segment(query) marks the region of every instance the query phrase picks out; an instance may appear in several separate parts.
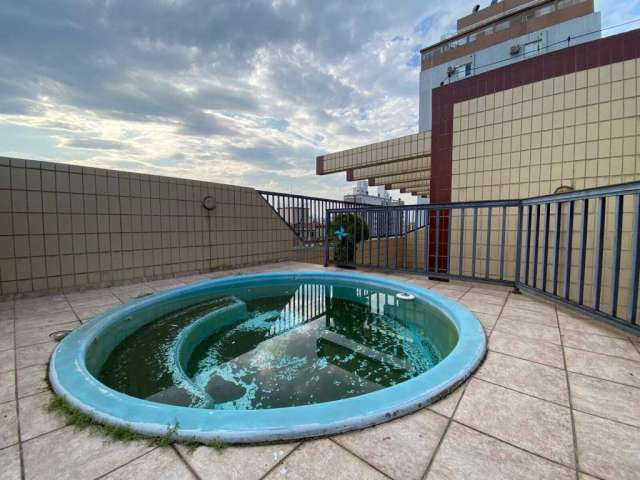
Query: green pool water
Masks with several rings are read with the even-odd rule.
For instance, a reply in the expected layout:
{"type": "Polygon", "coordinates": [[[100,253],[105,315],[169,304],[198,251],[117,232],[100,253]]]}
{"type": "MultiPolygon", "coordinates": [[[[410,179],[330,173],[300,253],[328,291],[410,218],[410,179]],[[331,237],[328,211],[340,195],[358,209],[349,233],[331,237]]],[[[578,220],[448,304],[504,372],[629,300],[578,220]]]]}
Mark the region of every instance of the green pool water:
{"type": "Polygon", "coordinates": [[[451,351],[457,340],[457,334],[440,312],[425,302],[398,300],[395,291],[336,282],[286,280],[246,288],[227,288],[187,306],[183,305],[141,326],[128,335],[110,351],[98,369],[97,378],[107,386],[131,396],[168,404],[215,409],[266,409],[326,402],[360,395],[395,385],[426,372],[451,351]],[[188,357],[176,363],[174,352],[181,332],[205,317],[206,328],[189,337],[188,357]],[[224,319],[215,314],[224,311],[224,319]]]}

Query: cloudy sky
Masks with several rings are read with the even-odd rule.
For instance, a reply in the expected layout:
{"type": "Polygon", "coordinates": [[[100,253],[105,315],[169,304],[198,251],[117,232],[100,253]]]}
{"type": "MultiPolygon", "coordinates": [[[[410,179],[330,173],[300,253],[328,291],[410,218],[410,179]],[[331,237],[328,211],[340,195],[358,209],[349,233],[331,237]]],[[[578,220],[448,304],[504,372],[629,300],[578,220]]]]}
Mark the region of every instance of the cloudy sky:
{"type": "MultiPolygon", "coordinates": [[[[337,197],[351,189],[342,175],[315,177],[315,155],[416,132],[418,121],[419,50],[453,29],[457,18],[469,12],[476,0],[447,2],[427,0],[404,1],[274,0],[3,0],[0,15],[0,155],[56,161],[252,186],[271,190],[337,197]]],[[[617,24],[640,16],[640,1],[602,0],[596,4],[603,13],[603,26],[617,24]]],[[[625,28],[639,28],[638,22],[625,28]]]]}

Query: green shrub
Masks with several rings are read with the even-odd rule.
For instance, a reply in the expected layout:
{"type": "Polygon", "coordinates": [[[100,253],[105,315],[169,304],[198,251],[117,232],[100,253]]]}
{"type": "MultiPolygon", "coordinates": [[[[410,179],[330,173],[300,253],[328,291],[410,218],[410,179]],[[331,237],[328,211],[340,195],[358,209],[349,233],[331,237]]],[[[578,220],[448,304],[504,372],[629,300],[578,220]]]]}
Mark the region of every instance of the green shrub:
{"type": "Polygon", "coordinates": [[[335,216],[329,226],[329,239],[335,244],[334,258],[337,263],[351,263],[355,260],[356,245],[362,241],[369,239],[369,230],[368,226],[361,216],[355,213],[340,213],[335,216]]]}

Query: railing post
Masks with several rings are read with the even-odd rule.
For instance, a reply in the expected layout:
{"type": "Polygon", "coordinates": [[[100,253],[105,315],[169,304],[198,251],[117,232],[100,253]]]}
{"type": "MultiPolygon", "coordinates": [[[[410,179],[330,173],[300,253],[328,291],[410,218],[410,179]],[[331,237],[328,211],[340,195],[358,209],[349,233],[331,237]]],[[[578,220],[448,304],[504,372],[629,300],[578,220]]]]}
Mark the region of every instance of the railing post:
{"type": "Polygon", "coordinates": [[[330,212],[327,210],[325,214],[325,221],[324,244],[324,267],[329,267],[329,234],[330,216],[330,212]]]}
{"type": "Polygon", "coordinates": [[[636,320],[640,271],[640,194],[633,194],[633,211],[632,234],[632,252],[631,270],[629,280],[629,285],[630,297],[627,308],[627,320],[633,325],[637,324],[636,320]]]}
{"type": "Polygon", "coordinates": [[[520,279],[520,270],[521,254],[522,236],[523,214],[523,208],[522,203],[519,203],[518,208],[516,240],[515,276],[514,281],[514,293],[520,293],[519,287],[520,279]]]}

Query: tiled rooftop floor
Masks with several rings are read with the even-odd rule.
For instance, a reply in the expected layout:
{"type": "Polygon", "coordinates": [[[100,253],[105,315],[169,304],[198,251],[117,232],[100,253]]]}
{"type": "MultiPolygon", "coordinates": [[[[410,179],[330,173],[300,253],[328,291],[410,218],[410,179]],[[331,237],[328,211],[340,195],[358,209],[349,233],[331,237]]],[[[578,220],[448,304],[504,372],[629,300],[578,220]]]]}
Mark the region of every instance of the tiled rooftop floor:
{"type": "MultiPolygon", "coordinates": [[[[475,312],[489,335],[489,355],[470,381],[436,404],[411,415],[372,428],[328,438],[283,444],[227,448],[221,452],[203,446],[193,451],[180,447],[152,448],[143,443],[115,443],[65,425],[58,416],[45,410],[50,395],[45,379],[45,365],[55,344],[48,338],[52,331],[72,328],[103,311],[145,292],[160,291],[207,277],[202,275],[0,303],[0,479],[68,478],[239,479],[425,479],[640,479],[640,340],[605,325],[564,312],[552,305],[498,288],[459,283],[435,283],[422,277],[406,275],[401,278],[458,300],[475,312]]],[[[232,273],[272,270],[308,270],[322,267],[292,263],[239,270],[232,273]]]]}

